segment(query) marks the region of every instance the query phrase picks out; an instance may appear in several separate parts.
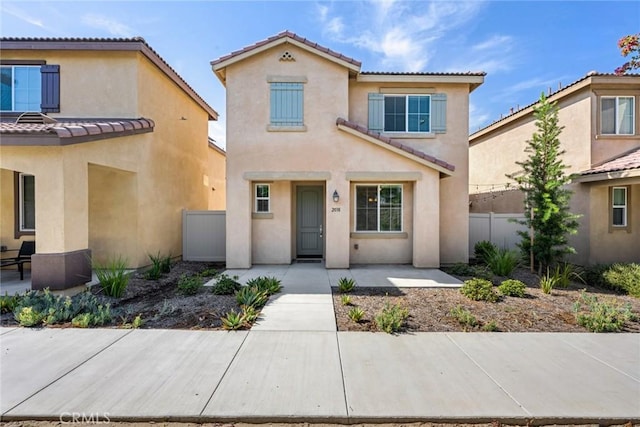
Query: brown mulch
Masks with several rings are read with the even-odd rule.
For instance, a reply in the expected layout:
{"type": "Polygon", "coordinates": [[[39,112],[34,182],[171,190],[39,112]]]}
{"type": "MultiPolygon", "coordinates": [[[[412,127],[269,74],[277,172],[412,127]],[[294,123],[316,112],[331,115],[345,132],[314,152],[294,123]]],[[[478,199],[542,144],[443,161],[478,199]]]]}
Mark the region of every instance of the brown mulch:
{"type": "MultiPolygon", "coordinates": [[[[636,319],[625,324],[624,332],[640,332],[640,299],[595,288],[579,283],[573,283],[568,289],[554,289],[551,294],[544,294],[537,286],[539,278],[523,269],[519,269],[512,276],[528,284],[525,298],[503,297],[496,303],[473,301],[461,294],[459,289],[453,288],[375,288],[357,287],[351,294],[351,305],[343,305],[337,288],[333,288],[333,295],[338,331],[378,331],[374,318],[386,304],[397,304],[407,309],[410,313],[402,332],[446,332],[479,331],[490,322],[494,322],[500,332],[588,332],[587,328],[577,325],[573,308],[583,289],[590,294],[598,296],[598,300],[613,300],[619,303],[630,304],[632,312],[636,315],[636,319]],[[479,324],[473,328],[462,326],[450,313],[451,309],[460,306],[475,316],[479,324]],[[347,313],[355,305],[365,311],[365,317],[358,323],[350,320],[347,313]]],[[[506,278],[493,277],[493,283],[499,283],[506,278]]],[[[456,276],[463,281],[469,277],[456,276]]]]}

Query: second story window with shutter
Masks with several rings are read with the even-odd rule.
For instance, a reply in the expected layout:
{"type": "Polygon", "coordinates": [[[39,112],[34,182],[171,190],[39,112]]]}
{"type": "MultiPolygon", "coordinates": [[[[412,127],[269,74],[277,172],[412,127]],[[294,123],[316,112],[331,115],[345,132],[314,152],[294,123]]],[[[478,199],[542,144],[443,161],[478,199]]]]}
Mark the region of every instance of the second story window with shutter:
{"type": "Polygon", "coordinates": [[[303,90],[303,83],[279,82],[272,82],[270,85],[270,125],[274,127],[297,127],[304,125],[303,107],[304,103],[303,90]]]}
{"type": "Polygon", "coordinates": [[[373,131],[384,133],[414,133],[419,134],[446,133],[446,94],[439,93],[427,95],[391,95],[376,93],[369,93],[369,103],[368,128],[373,131]]]}
{"type": "Polygon", "coordinates": [[[4,60],[0,70],[0,110],[4,112],[40,112],[47,113],[60,111],[59,90],[59,65],[6,65],[4,60]]]}

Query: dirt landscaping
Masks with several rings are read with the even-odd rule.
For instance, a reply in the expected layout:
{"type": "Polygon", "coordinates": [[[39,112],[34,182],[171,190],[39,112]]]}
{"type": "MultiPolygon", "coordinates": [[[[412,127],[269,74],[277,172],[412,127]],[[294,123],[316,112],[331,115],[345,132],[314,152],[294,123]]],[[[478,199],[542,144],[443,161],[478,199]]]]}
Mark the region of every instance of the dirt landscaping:
{"type": "MultiPolygon", "coordinates": [[[[335,287],[333,293],[338,331],[378,331],[374,318],[386,304],[397,304],[408,310],[409,315],[402,332],[417,332],[482,331],[488,329],[505,332],[588,332],[585,328],[577,324],[573,308],[583,289],[600,300],[610,300],[629,305],[636,318],[625,323],[623,332],[640,332],[640,299],[576,283],[565,289],[554,289],[551,294],[543,294],[538,286],[539,278],[524,269],[518,269],[513,276],[527,284],[525,298],[503,297],[497,302],[472,301],[460,293],[460,289],[408,288],[369,288],[358,286],[350,293],[351,305],[342,305],[341,295],[335,287]],[[451,309],[457,307],[466,310],[478,321],[476,326],[462,325],[451,313],[451,309]],[[362,320],[357,323],[349,319],[348,312],[354,307],[360,307],[365,313],[362,320]]],[[[137,315],[142,319],[142,328],[169,329],[195,329],[222,330],[220,318],[233,309],[238,313],[240,309],[233,295],[214,295],[209,287],[202,287],[193,295],[184,295],[178,291],[177,284],[181,276],[201,275],[203,283],[212,278],[215,272],[224,270],[224,265],[195,262],[178,262],[173,264],[171,272],[158,280],[146,280],[143,272],[133,273],[123,298],[114,298],[103,296],[100,286],[93,286],[92,291],[104,304],[109,303],[111,307],[112,320],[103,327],[129,327],[137,315]]],[[[0,318],[1,326],[14,326],[18,324],[12,313],[4,313],[0,318]]],[[[53,327],[71,327],[69,323],[53,327]]],[[[470,277],[456,276],[462,281],[470,277]]],[[[494,278],[494,283],[499,283],[501,278],[494,278]]]]}

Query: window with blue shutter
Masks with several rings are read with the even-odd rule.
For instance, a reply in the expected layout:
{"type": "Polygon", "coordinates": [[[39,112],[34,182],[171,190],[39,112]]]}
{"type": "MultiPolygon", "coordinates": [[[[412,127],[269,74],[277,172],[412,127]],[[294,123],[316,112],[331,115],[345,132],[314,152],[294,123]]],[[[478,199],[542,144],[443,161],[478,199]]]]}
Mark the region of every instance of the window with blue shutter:
{"type": "Polygon", "coordinates": [[[40,69],[41,75],[41,112],[46,113],[56,113],[60,112],[60,65],[42,65],[40,69]]]}
{"type": "Polygon", "coordinates": [[[375,132],[432,133],[446,133],[446,94],[416,95],[387,95],[376,93],[368,93],[368,129],[375,132]]]}
{"type": "Polygon", "coordinates": [[[270,85],[270,124],[273,126],[304,126],[303,113],[303,83],[273,82],[270,85]]]}
{"type": "Polygon", "coordinates": [[[59,65],[2,65],[0,69],[0,110],[11,112],[40,112],[47,113],[60,111],[60,92],[59,65]]]}

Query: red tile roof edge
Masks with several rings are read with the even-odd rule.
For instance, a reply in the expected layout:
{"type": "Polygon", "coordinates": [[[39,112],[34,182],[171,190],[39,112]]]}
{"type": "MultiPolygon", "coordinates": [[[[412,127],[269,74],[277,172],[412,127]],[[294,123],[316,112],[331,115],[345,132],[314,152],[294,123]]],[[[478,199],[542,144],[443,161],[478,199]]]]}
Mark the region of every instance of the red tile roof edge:
{"type": "Polygon", "coordinates": [[[80,120],[70,120],[67,122],[60,121],[52,124],[34,124],[26,123],[22,124],[8,123],[6,122],[0,123],[0,134],[22,134],[26,135],[35,134],[53,134],[62,139],[84,136],[99,135],[106,136],[110,134],[129,133],[132,131],[136,131],[154,128],[155,124],[153,120],[146,118],[140,118],[138,119],[119,119],[97,120],[93,121],[84,119],[80,120]]]}
{"type": "Polygon", "coordinates": [[[433,156],[412,148],[406,145],[380,134],[380,133],[371,131],[365,127],[356,123],[341,118],[336,119],[336,125],[343,125],[364,135],[366,135],[394,147],[441,167],[451,171],[455,171],[455,166],[433,156]]]}
{"type": "Polygon", "coordinates": [[[453,72],[394,72],[372,71],[361,71],[359,75],[386,75],[401,76],[405,75],[414,76],[486,76],[487,73],[482,71],[453,72]]]}
{"type": "Polygon", "coordinates": [[[579,173],[583,176],[602,173],[618,172],[627,170],[640,169],[640,146],[631,151],[623,154],[600,165],[579,173]]]}
{"type": "Polygon", "coordinates": [[[228,60],[238,55],[246,53],[277,40],[284,38],[289,38],[304,44],[309,47],[334,57],[338,59],[359,67],[361,66],[361,62],[313,42],[294,33],[287,30],[279,33],[279,34],[272,36],[236,51],[230,53],[212,61],[209,63],[213,66],[228,60]]]}

